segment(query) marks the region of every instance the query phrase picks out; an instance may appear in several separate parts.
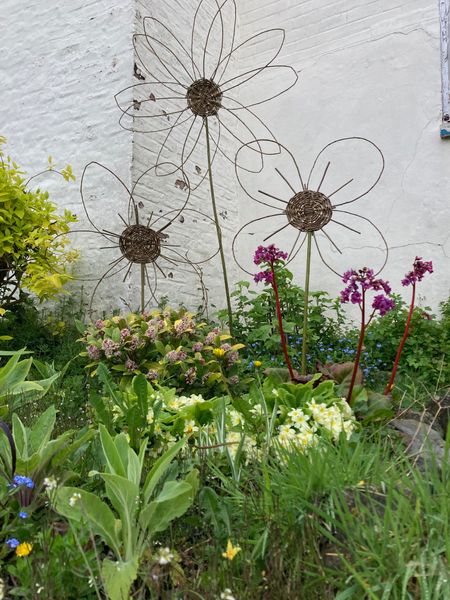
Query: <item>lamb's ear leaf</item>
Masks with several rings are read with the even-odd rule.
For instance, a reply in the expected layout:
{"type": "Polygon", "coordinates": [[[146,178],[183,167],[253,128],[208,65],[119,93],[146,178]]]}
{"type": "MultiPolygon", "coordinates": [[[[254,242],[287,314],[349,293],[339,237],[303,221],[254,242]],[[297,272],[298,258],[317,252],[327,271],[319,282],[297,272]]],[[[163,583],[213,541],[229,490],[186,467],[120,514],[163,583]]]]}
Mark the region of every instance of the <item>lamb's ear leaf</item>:
{"type": "Polygon", "coordinates": [[[138,566],[138,557],[126,562],[122,561],[115,562],[108,559],[104,559],[102,565],[102,577],[105,589],[110,600],[128,600],[130,597],[130,589],[137,576],[138,566]]]}
{"type": "MultiPolygon", "coordinates": [[[[4,421],[0,420],[0,428],[5,435],[8,441],[10,449],[11,455],[11,480],[13,479],[16,469],[16,464],[17,458],[16,447],[12,433],[8,425],[4,421]]],[[[4,462],[6,457],[2,457],[4,462]]],[[[5,464],[5,468],[9,465],[5,464]]]]}
{"type": "Polygon", "coordinates": [[[79,488],[73,487],[59,487],[52,497],[56,511],[70,520],[80,521],[84,519],[88,521],[94,534],[99,535],[115,553],[118,558],[120,557],[120,549],[121,543],[118,536],[119,532],[114,514],[107,504],[96,495],[79,488]]]}

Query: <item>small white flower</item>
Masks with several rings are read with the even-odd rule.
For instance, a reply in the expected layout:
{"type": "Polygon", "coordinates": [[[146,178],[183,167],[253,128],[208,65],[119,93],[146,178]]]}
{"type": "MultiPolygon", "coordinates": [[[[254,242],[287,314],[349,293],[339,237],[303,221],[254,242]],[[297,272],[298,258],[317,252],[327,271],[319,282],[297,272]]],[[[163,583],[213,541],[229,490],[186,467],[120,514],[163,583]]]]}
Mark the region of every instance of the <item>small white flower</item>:
{"type": "Polygon", "coordinates": [[[234,409],[231,409],[229,413],[231,419],[231,423],[234,428],[242,423],[242,417],[240,413],[234,409]]]}
{"type": "Polygon", "coordinates": [[[170,548],[166,547],[165,548],[161,548],[158,554],[158,562],[161,566],[162,565],[170,564],[174,558],[174,554],[170,551],[170,548]]]}
{"type": "Polygon", "coordinates": [[[79,493],[75,493],[70,497],[69,501],[69,505],[72,507],[73,507],[78,503],[81,498],[81,494],[79,493]]]}
{"type": "Polygon", "coordinates": [[[184,432],[185,434],[189,434],[197,432],[199,429],[200,428],[196,425],[194,420],[189,420],[185,422],[184,432]]]}
{"type": "Polygon", "coordinates": [[[259,416],[263,415],[263,408],[261,404],[257,404],[249,411],[255,416],[259,416]]]}
{"type": "Polygon", "coordinates": [[[57,488],[57,481],[55,477],[51,476],[52,477],[46,477],[43,482],[43,484],[46,490],[51,491],[57,488]]]}
{"type": "Polygon", "coordinates": [[[149,408],[147,415],[147,422],[150,426],[154,421],[154,412],[152,408],[149,408]]]}
{"type": "Polygon", "coordinates": [[[220,600],[236,600],[236,598],[232,595],[232,591],[228,588],[227,588],[222,592],[220,594],[220,600]]]}

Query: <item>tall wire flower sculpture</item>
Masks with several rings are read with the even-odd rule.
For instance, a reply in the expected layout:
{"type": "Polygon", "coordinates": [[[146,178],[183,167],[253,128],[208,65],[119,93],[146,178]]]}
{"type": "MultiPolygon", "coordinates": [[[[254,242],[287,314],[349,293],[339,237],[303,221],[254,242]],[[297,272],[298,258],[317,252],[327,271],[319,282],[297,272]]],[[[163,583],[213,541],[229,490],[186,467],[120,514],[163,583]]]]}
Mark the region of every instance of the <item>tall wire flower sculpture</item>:
{"type": "MultiPolygon", "coordinates": [[[[189,218],[195,221],[206,220],[212,224],[212,219],[199,211],[186,208],[190,196],[189,181],[182,170],[178,169],[178,177],[170,189],[170,203],[172,207],[177,200],[179,209],[165,210],[163,202],[168,195],[159,188],[163,179],[154,177],[155,166],[145,171],[137,180],[130,191],[126,185],[111,169],[93,160],[84,168],[80,186],[81,198],[86,218],[92,229],[75,229],[70,233],[97,235],[104,245],[95,247],[92,258],[97,272],[102,259],[100,252],[106,257],[107,262],[100,277],[84,278],[83,281],[97,281],[90,298],[89,312],[92,311],[94,299],[99,288],[106,280],[121,275],[124,283],[135,265],[139,269],[140,275],[140,307],[143,312],[152,299],[157,302],[156,293],[159,276],[172,277],[172,268],[187,268],[197,276],[201,274],[198,265],[211,259],[217,253],[194,262],[189,257],[191,250],[178,231],[176,243],[173,243],[170,228],[176,220],[184,222],[189,218]],[[108,190],[109,202],[102,203],[102,224],[97,226],[89,212],[98,202],[100,196],[98,181],[101,174],[109,178],[103,189],[108,190]],[[139,200],[150,195],[154,196],[151,202],[139,200]],[[149,289],[149,298],[145,299],[145,288],[149,289]],[[97,172],[95,179],[92,172],[95,168],[97,172]],[[88,181],[91,176],[93,183],[89,186],[88,181]]],[[[206,293],[200,276],[204,298],[206,293]]],[[[168,163],[167,168],[173,169],[173,165],[168,163]]]]}
{"type": "Polygon", "coordinates": [[[282,144],[268,140],[262,140],[267,145],[273,144],[280,152],[270,152],[265,161],[264,169],[255,174],[241,166],[252,162],[252,154],[247,152],[253,142],[245,144],[238,150],[236,161],[236,172],[239,183],[246,194],[258,204],[270,209],[269,214],[253,219],[242,226],[233,239],[232,250],[235,261],[242,270],[251,275],[253,271],[243,265],[240,259],[239,245],[246,234],[256,236],[251,243],[255,245],[269,240],[286,245],[290,234],[294,236],[286,264],[294,259],[306,242],[306,268],[305,273],[302,354],[302,375],[306,374],[308,304],[310,283],[312,244],[314,244],[321,260],[332,272],[341,277],[340,272],[325,259],[321,243],[323,238],[339,256],[342,263],[343,247],[353,250],[353,237],[362,236],[362,226],[373,230],[382,243],[383,259],[376,275],[385,267],[388,255],[388,247],[385,239],[378,227],[367,217],[346,209],[349,205],[367,195],[379,181],[384,170],[385,163],[383,154],[376,144],[363,137],[349,137],[332,141],[320,150],[306,178],[302,175],[294,155],[282,144]],[[357,158],[367,166],[374,169],[374,176],[360,171],[349,178],[345,173],[346,168],[342,163],[344,155],[353,170],[357,158]],[[343,145],[351,144],[356,156],[346,156],[343,152],[343,145]]]}
{"type": "Polygon", "coordinates": [[[186,171],[188,162],[195,166],[189,174],[191,182],[196,175],[202,181],[208,174],[212,207],[222,268],[230,328],[232,327],[232,314],[226,262],[213,182],[212,163],[218,151],[234,163],[234,151],[231,160],[221,145],[221,131],[223,130],[240,145],[250,140],[256,143],[255,150],[261,163],[264,150],[258,140],[259,131],[274,141],[273,134],[251,108],[277,97],[292,87],[298,79],[297,73],[290,66],[273,64],[280,53],[285,37],[284,30],[276,28],[263,31],[238,44],[236,40],[237,13],[235,0],[200,0],[194,16],[189,42],[185,43],[166,25],[155,17],[144,17],[143,22],[143,33],[134,35],[135,52],[145,73],[152,78],[149,82],[141,71],[135,73],[142,81],[116,94],[116,101],[122,112],[120,123],[124,128],[144,132],[166,132],[156,163],[165,159],[164,153],[181,129],[181,156],[174,162],[186,171]],[[256,55],[252,47],[259,43],[276,47],[269,59],[254,66],[249,64],[250,57],[256,55]],[[206,170],[199,167],[204,161],[195,157],[204,151],[201,142],[204,135],[206,140],[206,170]],[[261,85],[261,77],[269,70],[278,76],[272,78],[270,86],[261,85]],[[209,23],[205,32],[202,28],[204,23],[209,23]],[[242,70],[238,70],[241,63],[247,66],[242,70]],[[227,33],[227,24],[231,24],[231,31],[227,33]]]}

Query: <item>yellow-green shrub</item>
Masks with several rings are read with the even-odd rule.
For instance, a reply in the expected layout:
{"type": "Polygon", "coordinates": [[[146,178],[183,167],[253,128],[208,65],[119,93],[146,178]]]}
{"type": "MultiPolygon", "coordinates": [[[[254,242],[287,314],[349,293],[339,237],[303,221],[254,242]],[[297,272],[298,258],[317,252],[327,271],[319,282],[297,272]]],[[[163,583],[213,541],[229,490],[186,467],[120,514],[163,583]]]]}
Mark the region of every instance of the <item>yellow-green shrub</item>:
{"type": "MultiPolygon", "coordinates": [[[[69,231],[69,224],[76,221],[76,217],[66,209],[62,216],[56,213],[56,205],[48,200],[49,194],[45,191],[28,189],[24,174],[10,156],[5,156],[2,147],[6,140],[0,136],[0,305],[6,306],[14,303],[23,296],[25,290],[34,293],[42,301],[54,296],[63,291],[63,287],[71,277],[68,271],[69,265],[77,259],[77,253],[66,249],[68,240],[65,234],[69,231]]],[[[75,179],[69,166],[59,172],[66,181],[75,179]]],[[[53,171],[53,164],[50,157],[47,170],[53,171]]]]}

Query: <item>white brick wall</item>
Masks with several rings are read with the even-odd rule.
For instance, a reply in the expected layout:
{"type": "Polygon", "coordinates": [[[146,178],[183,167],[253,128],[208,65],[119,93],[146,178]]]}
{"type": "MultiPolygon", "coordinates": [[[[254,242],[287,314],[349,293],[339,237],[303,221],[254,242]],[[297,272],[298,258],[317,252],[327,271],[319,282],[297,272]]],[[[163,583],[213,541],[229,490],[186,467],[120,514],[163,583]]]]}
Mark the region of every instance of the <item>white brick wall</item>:
{"type": "MultiPolygon", "coordinates": [[[[73,0],[69,2],[29,0],[26,4],[3,0],[0,5],[1,43],[0,70],[2,84],[0,108],[0,132],[8,138],[8,151],[31,175],[46,167],[47,157],[50,153],[60,166],[70,163],[77,178],[77,183],[67,184],[54,175],[44,176],[35,182],[50,190],[52,200],[78,214],[82,213],[79,190],[81,173],[85,164],[92,160],[104,162],[129,183],[131,170],[132,135],[119,129],[114,95],[118,89],[132,82],[133,56],[131,39],[134,25],[133,0],[73,0]]],[[[78,266],[82,273],[94,272],[100,261],[106,261],[96,247],[108,244],[98,242],[96,237],[82,235],[74,239],[75,245],[83,244],[82,258],[78,266]]],[[[97,201],[93,203],[93,217],[97,223],[102,224],[107,203],[111,209],[111,191],[115,185],[98,174],[89,182],[96,189],[97,201]]],[[[98,309],[120,304],[119,295],[125,295],[120,279],[98,296],[98,309]]],[[[83,227],[87,224],[83,220],[78,227],[83,227]]],[[[93,284],[85,283],[86,290],[93,284]]]]}

